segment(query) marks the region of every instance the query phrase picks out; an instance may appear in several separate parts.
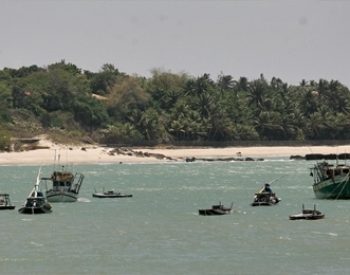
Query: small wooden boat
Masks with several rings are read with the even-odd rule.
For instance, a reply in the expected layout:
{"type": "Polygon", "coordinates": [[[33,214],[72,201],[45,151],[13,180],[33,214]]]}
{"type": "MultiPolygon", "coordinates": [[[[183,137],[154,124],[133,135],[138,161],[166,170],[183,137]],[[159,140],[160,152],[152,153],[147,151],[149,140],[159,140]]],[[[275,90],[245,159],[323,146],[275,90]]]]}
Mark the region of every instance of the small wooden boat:
{"type": "Polygon", "coordinates": [[[229,214],[232,212],[233,204],[232,202],[231,205],[229,208],[225,207],[224,206],[221,202],[217,205],[213,205],[212,208],[206,209],[199,209],[199,215],[207,216],[220,215],[224,215],[229,214]]]}
{"type": "Polygon", "coordinates": [[[281,201],[281,199],[276,196],[275,193],[272,193],[264,192],[262,193],[256,193],[254,197],[254,201],[250,204],[253,206],[270,206],[275,205],[281,201]]]}
{"type": "Polygon", "coordinates": [[[28,196],[24,205],[17,211],[22,214],[41,214],[50,213],[52,212],[51,207],[51,206],[47,201],[42,191],[39,190],[40,176],[40,169],[39,171],[36,182],[34,186],[34,187],[28,196]]]}
{"type": "Polygon", "coordinates": [[[316,209],[316,205],[314,205],[314,209],[305,209],[303,204],[302,209],[302,213],[291,215],[289,217],[290,220],[301,220],[299,219],[312,220],[322,219],[326,216],[324,214],[317,210],[316,209]]]}
{"type": "Polygon", "coordinates": [[[11,210],[15,209],[15,208],[14,204],[13,206],[10,200],[9,194],[5,193],[0,193],[0,210],[11,210]]]}
{"type": "Polygon", "coordinates": [[[124,194],[120,192],[116,192],[112,190],[108,190],[110,191],[98,192],[96,192],[92,194],[93,197],[100,198],[124,198],[131,197],[134,195],[130,194],[124,194]]]}

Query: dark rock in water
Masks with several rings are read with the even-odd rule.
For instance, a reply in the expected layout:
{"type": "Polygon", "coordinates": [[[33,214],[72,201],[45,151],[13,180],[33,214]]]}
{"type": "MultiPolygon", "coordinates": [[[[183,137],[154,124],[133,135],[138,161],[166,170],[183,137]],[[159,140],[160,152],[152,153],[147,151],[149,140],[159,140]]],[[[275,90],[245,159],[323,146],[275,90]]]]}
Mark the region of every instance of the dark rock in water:
{"type": "Polygon", "coordinates": [[[338,154],[338,159],[350,159],[350,153],[341,153],[343,154],[338,154]]]}
{"type": "Polygon", "coordinates": [[[193,162],[197,159],[194,157],[190,157],[192,158],[188,157],[186,158],[186,162],[193,162]]]}
{"type": "Polygon", "coordinates": [[[187,161],[185,162],[203,161],[211,162],[218,161],[230,162],[231,161],[264,161],[264,159],[262,158],[256,159],[256,160],[252,158],[248,157],[243,159],[244,158],[236,158],[232,157],[224,158],[203,158],[187,157],[185,160],[187,161]]]}
{"type": "Polygon", "coordinates": [[[322,154],[306,154],[305,157],[306,160],[315,160],[324,159],[324,155],[322,154]]]}
{"type": "Polygon", "coordinates": [[[305,154],[305,159],[308,160],[321,160],[323,159],[328,160],[345,159],[349,158],[350,156],[350,154],[338,154],[340,155],[334,154],[307,154],[306,156],[305,154]]]}
{"type": "Polygon", "coordinates": [[[337,159],[337,155],[335,154],[326,154],[325,157],[325,159],[332,160],[336,160],[337,159]]]}
{"type": "Polygon", "coordinates": [[[246,156],[245,161],[254,161],[254,159],[249,157],[247,157],[246,156]]]}
{"type": "Polygon", "coordinates": [[[306,158],[303,156],[297,155],[294,155],[290,156],[290,159],[299,160],[303,160],[306,158]]]}

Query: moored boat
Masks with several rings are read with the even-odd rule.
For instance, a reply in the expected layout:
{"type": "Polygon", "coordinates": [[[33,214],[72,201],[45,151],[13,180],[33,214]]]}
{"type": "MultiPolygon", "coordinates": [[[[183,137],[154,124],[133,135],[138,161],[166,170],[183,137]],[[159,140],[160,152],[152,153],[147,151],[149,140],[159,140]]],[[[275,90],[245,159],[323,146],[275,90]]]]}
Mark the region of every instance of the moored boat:
{"type": "Polygon", "coordinates": [[[124,198],[131,197],[134,195],[130,194],[125,194],[120,192],[116,192],[112,190],[108,190],[110,191],[98,192],[96,192],[92,194],[93,197],[100,198],[124,198]]]}
{"type": "Polygon", "coordinates": [[[318,210],[316,210],[316,205],[314,205],[314,209],[305,209],[303,204],[302,209],[302,213],[291,215],[289,217],[290,220],[301,220],[299,219],[312,220],[322,219],[326,216],[318,210]]]}
{"type": "Polygon", "coordinates": [[[199,215],[207,216],[220,215],[224,215],[229,214],[232,212],[233,204],[232,202],[230,207],[225,207],[221,202],[217,205],[212,205],[212,208],[206,209],[198,209],[199,215]]]}
{"type": "Polygon", "coordinates": [[[350,199],[350,182],[349,178],[350,174],[350,166],[343,164],[330,164],[327,162],[321,162],[315,164],[311,169],[310,177],[311,175],[314,179],[313,188],[314,193],[317,199],[350,199]]]}
{"type": "Polygon", "coordinates": [[[256,193],[255,192],[253,203],[250,204],[253,206],[269,206],[274,205],[280,202],[281,201],[280,197],[279,199],[273,191],[272,193],[272,190],[270,186],[271,183],[274,182],[280,178],[278,178],[268,183],[265,183],[263,187],[256,193]]]}
{"type": "Polygon", "coordinates": [[[52,173],[50,177],[44,177],[40,179],[45,182],[46,186],[46,196],[48,201],[53,203],[58,202],[77,202],[79,192],[85,176],[81,173],[69,171],[64,165],[60,165],[60,154],[55,151],[54,162],[54,168],[52,173]]]}
{"type": "Polygon", "coordinates": [[[17,211],[22,214],[41,214],[50,213],[52,212],[51,207],[43,193],[39,188],[40,178],[40,169],[39,171],[36,182],[33,189],[32,190],[29,194],[23,206],[17,211]]]}
{"type": "Polygon", "coordinates": [[[5,193],[0,193],[0,210],[11,210],[15,209],[15,208],[14,204],[13,206],[10,199],[9,194],[5,193]]]}
{"type": "Polygon", "coordinates": [[[251,206],[270,206],[278,204],[281,200],[281,199],[277,197],[275,193],[265,192],[261,192],[263,193],[257,193],[255,194],[253,202],[252,201],[251,206]]]}
{"type": "Polygon", "coordinates": [[[42,180],[52,182],[51,188],[46,191],[46,197],[49,202],[73,202],[77,201],[79,192],[84,179],[84,175],[80,173],[75,173],[74,175],[71,171],[66,171],[63,165],[60,170],[56,170],[52,173],[51,177],[47,178],[43,177],[42,180]]]}

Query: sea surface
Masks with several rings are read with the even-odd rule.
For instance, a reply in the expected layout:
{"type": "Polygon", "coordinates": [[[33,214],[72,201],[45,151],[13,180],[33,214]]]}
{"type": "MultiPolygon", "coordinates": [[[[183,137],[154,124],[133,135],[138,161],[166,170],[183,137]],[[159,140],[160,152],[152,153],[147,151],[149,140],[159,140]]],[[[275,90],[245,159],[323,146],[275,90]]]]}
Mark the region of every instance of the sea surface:
{"type": "MultiPolygon", "coordinates": [[[[291,161],[287,159],[271,159],[258,162],[206,162],[151,164],[112,164],[75,166],[73,170],[85,173],[85,179],[77,203],[53,203],[53,213],[44,215],[22,215],[17,212],[33,186],[38,172],[39,166],[0,166],[0,192],[8,192],[17,210],[1,211],[0,236],[0,274],[121,274],[125,275],[192,274],[350,274],[350,200],[315,200],[312,188],[312,178],[308,175],[313,162],[301,161],[291,161]],[[270,186],[282,200],[279,205],[268,207],[250,207],[254,194],[264,183],[275,180],[270,186]],[[314,205],[326,215],[324,220],[310,221],[290,221],[289,215],[301,212],[302,204],[311,209],[314,205]],[[220,216],[198,216],[198,209],[209,207],[220,202],[228,206],[233,202],[235,211],[230,215],[220,216]],[[134,194],[132,198],[108,199],[91,198],[94,190],[102,191],[103,188],[134,194]]],[[[43,166],[42,175],[50,175],[53,167],[43,166]]]]}

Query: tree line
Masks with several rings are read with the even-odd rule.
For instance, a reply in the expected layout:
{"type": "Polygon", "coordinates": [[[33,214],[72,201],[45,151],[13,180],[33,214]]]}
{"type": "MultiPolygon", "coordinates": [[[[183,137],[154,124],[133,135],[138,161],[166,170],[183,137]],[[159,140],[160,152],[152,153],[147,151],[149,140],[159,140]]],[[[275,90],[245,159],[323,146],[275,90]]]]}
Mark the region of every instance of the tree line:
{"type": "Polygon", "coordinates": [[[31,66],[17,69],[5,68],[0,71],[0,128],[1,134],[0,147],[9,137],[43,133],[61,133],[66,136],[79,137],[87,137],[101,143],[134,145],[143,144],[163,144],[221,142],[250,141],[305,141],[350,139],[350,93],[348,88],[336,80],[303,80],[297,85],[289,85],[278,78],[267,79],[262,75],[252,81],[244,77],[234,78],[233,76],[221,74],[214,80],[207,73],[196,78],[184,73],[173,73],[166,71],[154,70],[149,78],[120,72],[114,65],[106,64],[97,72],[83,70],[74,65],[63,60],[45,67],[31,66]]]}

